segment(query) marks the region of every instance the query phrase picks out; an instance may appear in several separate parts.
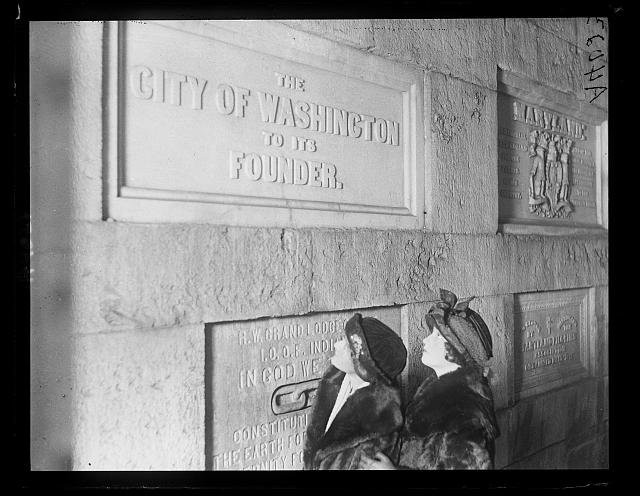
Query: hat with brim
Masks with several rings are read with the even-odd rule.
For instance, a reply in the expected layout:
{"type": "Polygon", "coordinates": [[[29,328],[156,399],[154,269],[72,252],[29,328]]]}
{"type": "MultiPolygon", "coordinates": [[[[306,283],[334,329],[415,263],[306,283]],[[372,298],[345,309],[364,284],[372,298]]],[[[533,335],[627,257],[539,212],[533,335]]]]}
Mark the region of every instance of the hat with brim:
{"type": "Polygon", "coordinates": [[[471,359],[482,365],[492,357],[492,340],[490,332],[486,324],[480,315],[469,308],[469,304],[473,297],[459,301],[454,293],[440,289],[441,301],[431,308],[425,319],[430,328],[436,327],[450,344],[467,359],[471,359]]]}
{"type": "Polygon", "coordinates": [[[380,381],[388,385],[393,384],[396,378],[402,371],[406,364],[407,351],[402,340],[393,330],[377,319],[370,317],[363,318],[361,314],[357,313],[346,323],[345,332],[350,348],[356,374],[366,382],[376,382],[380,381]]]}

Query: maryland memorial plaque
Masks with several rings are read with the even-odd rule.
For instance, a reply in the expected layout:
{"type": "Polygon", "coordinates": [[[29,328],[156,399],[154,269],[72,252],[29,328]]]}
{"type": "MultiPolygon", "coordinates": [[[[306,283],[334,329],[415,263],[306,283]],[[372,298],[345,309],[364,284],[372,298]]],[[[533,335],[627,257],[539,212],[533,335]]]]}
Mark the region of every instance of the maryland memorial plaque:
{"type": "Polygon", "coordinates": [[[602,204],[603,137],[598,111],[570,100],[565,95],[501,71],[501,82],[498,88],[498,140],[499,214],[501,223],[539,224],[550,226],[581,227],[597,227],[602,224],[602,204]]]}

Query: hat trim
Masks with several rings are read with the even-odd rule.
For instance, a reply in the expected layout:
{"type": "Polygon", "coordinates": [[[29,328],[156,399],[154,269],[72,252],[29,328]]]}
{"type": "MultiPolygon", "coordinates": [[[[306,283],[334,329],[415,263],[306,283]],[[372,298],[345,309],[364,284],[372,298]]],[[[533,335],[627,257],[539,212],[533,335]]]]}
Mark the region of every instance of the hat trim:
{"type": "Polygon", "coordinates": [[[345,329],[350,348],[354,357],[354,366],[357,374],[364,380],[370,382],[375,381],[377,377],[382,379],[387,385],[391,385],[393,381],[374,361],[370,352],[366,336],[360,322],[362,318],[362,314],[356,313],[356,318],[353,323],[353,328],[350,330],[345,329]],[[358,369],[362,369],[364,377],[360,374],[358,369]],[[368,376],[373,375],[373,377],[368,376]]]}

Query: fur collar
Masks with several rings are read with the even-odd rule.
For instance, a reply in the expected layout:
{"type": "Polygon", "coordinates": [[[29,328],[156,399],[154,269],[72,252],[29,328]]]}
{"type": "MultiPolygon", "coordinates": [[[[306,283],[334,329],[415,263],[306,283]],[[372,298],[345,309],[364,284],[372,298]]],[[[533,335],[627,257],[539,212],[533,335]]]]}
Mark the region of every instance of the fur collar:
{"type": "Polygon", "coordinates": [[[412,401],[407,407],[405,429],[411,435],[424,436],[431,433],[441,431],[449,432],[453,431],[458,432],[482,428],[493,438],[498,437],[499,431],[495,417],[492,394],[488,382],[477,367],[462,367],[439,378],[433,375],[426,379],[418,389],[412,401]]]}
{"type": "Polygon", "coordinates": [[[392,433],[400,429],[403,420],[399,390],[379,382],[375,382],[356,391],[349,397],[336,416],[326,433],[324,431],[345,374],[331,365],[319,383],[307,433],[307,445],[305,452],[316,453],[321,458],[332,453],[356,446],[368,440],[392,433]]]}

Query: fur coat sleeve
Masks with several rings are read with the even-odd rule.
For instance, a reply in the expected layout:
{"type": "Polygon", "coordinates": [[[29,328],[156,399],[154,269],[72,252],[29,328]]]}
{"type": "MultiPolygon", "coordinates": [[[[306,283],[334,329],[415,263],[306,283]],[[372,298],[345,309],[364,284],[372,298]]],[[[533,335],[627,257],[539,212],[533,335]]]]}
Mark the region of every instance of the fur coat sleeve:
{"type": "Polygon", "coordinates": [[[438,378],[427,379],[419,389],[407,409],[405,426],[402,437],[399,461],[400,468],[421,469],[493,469],[495,439],[500,435],[495,417],[492,394],[487,381],[479,370],[467,366],[438,378]]]}
{"type": "Polygon", "coordinates": [[[397,440],[399,430],[403,422],[399,389],[379,383],[373,383],[354,392],[347,400],[325,434],[325,428],[334,405],[345,374],[331,365],[320,382],[307,430],[303,455],[305,470],[341,470],[358,469],[362,453],[372,456],[378,451],[390,454],[397,440]]]}

